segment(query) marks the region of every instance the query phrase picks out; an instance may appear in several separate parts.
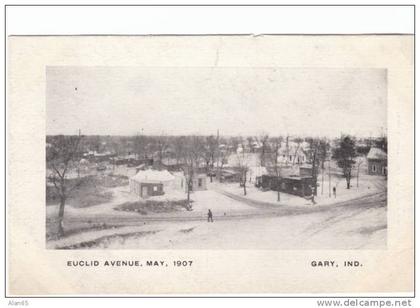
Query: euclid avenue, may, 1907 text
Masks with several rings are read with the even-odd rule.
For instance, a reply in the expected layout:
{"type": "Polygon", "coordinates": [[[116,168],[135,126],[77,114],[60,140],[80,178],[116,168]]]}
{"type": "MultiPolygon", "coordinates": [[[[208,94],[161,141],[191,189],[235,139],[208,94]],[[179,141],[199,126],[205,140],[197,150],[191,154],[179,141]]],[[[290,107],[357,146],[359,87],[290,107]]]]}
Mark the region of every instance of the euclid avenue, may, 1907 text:
{"type": "Polygon", "coordinates": [[[97,267],[101,266],[108,267],[144,267],[142,266],[151,267],[168,267],[169,264],[175,267],[191,267],[194,261],[190,260],[175,260],[171,261],[157,260],[147,260],[143,261],[135,260],[107,260],[103,261],[93,260],[76,260],[72,261],[70,260],[66,262],[68,267],[97,267]]]}

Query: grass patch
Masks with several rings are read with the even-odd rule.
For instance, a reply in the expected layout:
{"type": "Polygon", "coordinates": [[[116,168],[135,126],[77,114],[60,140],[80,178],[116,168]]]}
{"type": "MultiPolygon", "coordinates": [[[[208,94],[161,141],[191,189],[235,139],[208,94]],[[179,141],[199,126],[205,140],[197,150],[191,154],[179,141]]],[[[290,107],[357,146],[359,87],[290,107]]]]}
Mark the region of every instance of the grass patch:
{"type": "Polygon", "coordinates": [[[129,181],[128,177],[123,175],[118,175],[115,174],[111,175],[105,175],[96,177],[97,185],[99,185],[108,188],[113,188],[128,185],[129,181]]]}
{"type": "Polygon", "coordinates": [[[194,227],[190,227],[192,228],[184,229],[179,230],[179,232],[186,234],[191,232],[196,228],[194,227]]]}
{"type": "Polygon", "coordinates": [[[179,211],[188,210],[189,208],[187,199],[183,200],[169,201],[162,201],[150,200],[131,202],[126,202],[114,208],[114,210],[121,211],[136,212],[142,215],[146,215],[150,213],[170,213],[179,211]]]}

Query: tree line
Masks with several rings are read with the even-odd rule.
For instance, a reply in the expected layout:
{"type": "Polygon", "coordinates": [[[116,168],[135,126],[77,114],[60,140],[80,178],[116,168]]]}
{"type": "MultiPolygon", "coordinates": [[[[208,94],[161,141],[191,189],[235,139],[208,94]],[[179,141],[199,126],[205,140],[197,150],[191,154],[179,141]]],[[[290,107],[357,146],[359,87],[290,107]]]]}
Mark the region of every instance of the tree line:
{"type": "MultiPolygon", "coordinates": [[[[183,166],[184,173],[187,181],[187,198],[190,199],[190,189],[194,177],[200,168],[204,167],[212,182],[214,177],[219,178],[229,155],[237,155],[237,168],[240,174],[240,184],[243,188],[246,196],[247,175],[251,166],[246,155],[250,153],[258,155],[260,166],[273,168],[276,176],[280,177],[282,167],[280,153],[280,149],[293,141],[294,147],[290,154],[293,158],[291,164],[295,164],[297,154],[304,141],[310,146],[305,147],[308,163],[312,165],[313,188],[317,189],[318,173],[325,171],[325,162],[330,159],[335,160],[341,169],[349,190],[356,157],[365,154],[363,148],[357,146],[356,138],[348,135],[344,135],[337,139],[317,138],[306,138],[283,136],[270,136],[264,133],[258,136],[244,137],[239,136],[229,137],[216,135],[202,136],[193,135],[189,136],[150,136],[138,134],[134,136],[84,136],[79,133],[79,135],[68,136],[61,135],[47,136],[46,160],[48,171],[47,180],[53,186],[60,201],[58,216],[58,237],[63,236],[64,232],[63,224],[64,210],[67,198],[79,183],[75,181],[68,181],[68,175],[70,170],[77,168],[81,158],[86,151],[93,151],[100,152],[109,151],[116,155],[135,154],[141,158],[148,158],[153,157],[160,161],[170,157],[183,166]]],[[[380,147],[387,152],[387,140],[385,136],[374,140],[369,139],[370,146],[380,147]]],[[[280,190],[278,187],[277,200],[280,201],[280,190]]]]}

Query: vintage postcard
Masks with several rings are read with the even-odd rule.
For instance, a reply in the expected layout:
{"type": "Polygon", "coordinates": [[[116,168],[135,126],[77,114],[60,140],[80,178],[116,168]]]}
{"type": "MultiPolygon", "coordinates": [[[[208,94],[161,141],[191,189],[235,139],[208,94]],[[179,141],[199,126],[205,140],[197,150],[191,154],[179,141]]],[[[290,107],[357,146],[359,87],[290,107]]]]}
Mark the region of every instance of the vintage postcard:
{"type": "Polygon", "coordinates": [[[414,282],[414,173],[413,140],[414,72],[413,35],[245,36],[9,37],[8,107],[9,111],[9,201],[7,210],[8,262],[8,288],[11,295],[172,295],[257,294],[261,295],[382,293],[412,294],[414,282]]]}

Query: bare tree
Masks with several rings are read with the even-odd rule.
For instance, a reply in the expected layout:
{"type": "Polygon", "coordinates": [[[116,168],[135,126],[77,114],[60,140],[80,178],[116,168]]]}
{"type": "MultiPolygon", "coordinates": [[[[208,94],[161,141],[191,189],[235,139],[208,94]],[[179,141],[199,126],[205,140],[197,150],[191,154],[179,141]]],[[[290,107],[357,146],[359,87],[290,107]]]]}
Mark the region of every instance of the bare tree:
{"type": "Polygon", "coordinates": [[[259,139],[261,145],[260,162],[261,166],[265,166],[266,162],[266,156],[269,151],[269,135],[265,133],[262,133],[259,139]]]}
{"type": "Polygon", "coordinates": [[[360,166],[364,163],[364,159],[362,157],[358,157],[356,160],[357,172],[357,187],[359,187],[359,178],[360,166]]]}
{"type": "Polygon", "coordinates": [[[305,140],[309,143],[309,149],[307,154],[309,158],[312,165],[312,186],[314,191],[313,192],[316,197],[317,193],[317,189],[318,183],[317,185],[318,177],[319,157],[320,145],[320,143],[319,139],[310,137],[305,140]]]}
{"type": "Polygon", "coordinates": [[[289,158],[289,153],[290,155],[289,148],[289,136],[286,136],[286,145],[285,143],[286,149],[285,148],[286,152],[286,158],[285,162],[286,166],[288,166],[289,158]]]}
{"type": "Polygon", "coordinates": [[[324,180],[325,165],[325,161],[327,160],[329,154],[330,146],[329,142],[324,138],[325,139],[321,139],[318,144],[319,151],[318,152],[318,159],[320,163],[321,171],[322,174],[321,179],[321,194],[323,194],[324,180]]]}
{"type": "Polygon", "coordinates": [[[240,139],[242,138],[238,137],[231,137],[229,140],[229,145],[231,149],[232,154],[233,153],[237,153],[236,152],[238,148],[240,144],[241,146],[241,141],[240,139]]]}
{"type": "Polygon", "coordinates": [[[248,159],[245,152],[242,138],[240,138],[240,143],[242,147],[243,150],[241,152],[237,152],[237,159],[239,171],[241,175],[240,186],[242,186],[244,191],[244,197],[247,193],[246,189],[247,175],[249,168],[248,163],[248,159]]]}
{"type": "Polygon", "coordinates": [[[186,137],[184,136],[179,136],[173,138],[172,144],[175,155],[175,156],[177,163],[178,164],[184,160],[185,151],[186,141],[186,137]]]}
{"type": "Polygon", "coordinates": [[[89,142],[92,148],[91,150],[98,152],[100,152],[101,148],[101,137],[99,135],[95,135],[90,137],[90,142],[89,142]]]}
{"type": "Polygon", "coordinates": [[[250,136],[246,138],[248,139],[247,140],[248,146],[250,150],[250,152],[254,153],[254,139],[254,138],[250,136]]]}
{"type": "Polygon", "coordinates": [[[169,142],[168,137],[163,134],[159,136],[156,136],[155,141],[155,149],[157,153],[159,162],[163,163],[162,162],[166,152],[169,148],[169,142]]]}
{"type": "Polygon", "coordinates": [[[206,136],[204,150],[205,148],[204,157],[206,164],[206,170],[209,175],[210,173],[210,182],[213,182],[213,172],[214,164],[217,158],[218,146],[218,140],[212,135],[207,137],[206,136]]]}
{"type": "Polygon", "coordinates": [[[216,176],[220,183],[221,179],[221,176],[223,169],[224,166],[230,153],[229,152],[227,149],[219,149],[218,152],[217,156],[216,169],[217,169],[216,176]]]}
{"type": "Polygon", "coordinates": [[[137,134],[134,139],[134,150],[138,159],[147,157],[147,143],[145,135],[137,134]]]}
{"type": "Polygon", "coordinates": [[[68,173],[72,170],[76,169],[80,159],[80,153],[79,148],[81,137],[80,132],[78,136],[66,136],[60,135],[51,139],[46,154],[46,159],[47,167],[50,171],[48,177],[48,181],[54,185],[56,194],[60,200],[58,216],[58,226],[57,233],[58,237],[62,237],[64,234],[63,220],[66,201],[73,190],[80,185],[80,179],[75,179],[72,184],[68,179],[68,173]]]}
{"type": "MultiPolygon", "coordinates": [[[[293,158],[292,165],[294,165],[296,160],[297,155],[298,156],[301,145],[301,144],[303,141],[303,139],[298,137],[299,138],[295,138],[294,141],[296,143],[296,147],[295,152],[293,158]]],[[[298,161],[299,163],[299,160],[298,161]]]]}
{"type": "Polygon", "coordinates": [[[121,145],[121,141],[115,137],[111,140],[110,145],[111,151],[116,155],[118,156],[122,154],[123,152],[123,146],[121,145]]]}
{"type": "Polygon", "coordinates": [[[277,200],[279,203],[280,199],[280,195],[281,175],[281,166],[278,158],[279,154],[279,149],[280,151],[282,141],[282,137],[276,137],[275,139],[274,137],[272,141],[273,145],[273,156],[272,154],[273,159],[273,163],[276,175],[277,181],[277,186],[276,184],[277,192],[277,200]]]}
{"type": "Polygon", "coordinates": [[[186,138],[185,137],[184,151],[183,156],[184,164],[184,174],[186,178],[187,190],[187,199],[189,205],[190,203],[190,194],[192,190],[194,176],[198,171],[203,155],[204,150],[203,148],[203,144],[201,140],[198,136],[191,136],[186,138]]]}

